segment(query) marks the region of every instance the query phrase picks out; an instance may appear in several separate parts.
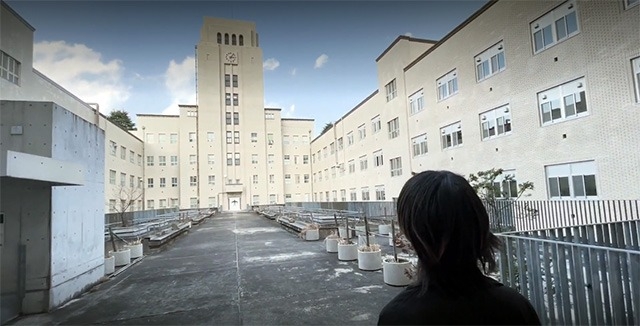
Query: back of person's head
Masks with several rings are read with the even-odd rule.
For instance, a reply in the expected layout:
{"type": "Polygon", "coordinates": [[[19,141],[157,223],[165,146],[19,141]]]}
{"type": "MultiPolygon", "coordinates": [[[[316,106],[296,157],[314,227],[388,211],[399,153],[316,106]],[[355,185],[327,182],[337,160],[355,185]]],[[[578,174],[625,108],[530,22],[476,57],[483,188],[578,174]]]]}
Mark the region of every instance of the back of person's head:
{"type": "Polygon", "coordinates": [[[402,188],[397,201],[397,211],[400,228],[414,248],[419,259],[418,281],[423,293],[429,288],[435,288],[454,294],[480,285],[483,280],[480,265],[485,273],[495,268],[495,259],[493,251],[499,244],[497,237],[490,232],[487,212],[482,202],[470,184],[461,176],[448,171],[425,171],[412,176],[402,188]]]}

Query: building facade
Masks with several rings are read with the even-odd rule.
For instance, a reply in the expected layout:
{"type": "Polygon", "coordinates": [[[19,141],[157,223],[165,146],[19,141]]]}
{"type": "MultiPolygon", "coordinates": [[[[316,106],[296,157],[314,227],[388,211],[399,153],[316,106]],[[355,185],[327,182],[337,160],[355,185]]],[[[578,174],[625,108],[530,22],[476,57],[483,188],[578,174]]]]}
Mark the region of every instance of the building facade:
{"type": "MultiPolygon", "coordinates": [[[[535,188],[529,194],[531,199],[639,199],[640,195],[640,132],[636,125],[640,118],[640,8],[637,1],[570,1],[537,2],[495,1],[490,2],[437,43],[401,36],[377,59],[379,89],[337,121],[332,129],[313,140],[311,146],[313,169],[313,201],[366,200],[390,200],[398,195],[403,183],[415,172],[444,169],[466,175],[493,168],[502,168],[518,182],[531,181],[535,188]]],[[[503,182],[503,196],[515,196],[516,190],[511,182],[503,182]]]]}

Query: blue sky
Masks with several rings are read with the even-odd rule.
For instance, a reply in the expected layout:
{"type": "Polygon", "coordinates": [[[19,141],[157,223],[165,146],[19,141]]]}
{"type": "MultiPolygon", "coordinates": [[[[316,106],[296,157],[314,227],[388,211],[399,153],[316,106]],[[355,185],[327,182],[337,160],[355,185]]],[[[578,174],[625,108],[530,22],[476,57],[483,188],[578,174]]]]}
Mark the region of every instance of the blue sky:
{"type": "Polygon", "coordinates": [[[134,117],[136,113],[173,113],[177,103],[195,104],[195,90],[193,58],[204,16],[254,21],[258,31],[265,64],[265,105],[281,107],[285,116],[316,119],[316,131],[327,122],[336,120],[376,89],[377,81],[375,59],[399,35],[438,40],[479,9],[486,1],[466,1],[181,1],[6,1],[11,7],[36,28],[34,66],[87,102],[98,102],[103,113],[116,109],[124,109],[134,117]],[[327,62],[316,68],[316,60],[324,54],[327,62]]]}

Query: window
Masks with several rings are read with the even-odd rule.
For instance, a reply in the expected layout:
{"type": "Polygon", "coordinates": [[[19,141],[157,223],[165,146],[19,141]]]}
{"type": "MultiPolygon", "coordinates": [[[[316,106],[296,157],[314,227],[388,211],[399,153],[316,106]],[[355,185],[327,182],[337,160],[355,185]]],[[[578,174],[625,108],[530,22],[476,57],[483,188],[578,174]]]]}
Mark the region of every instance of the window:
{"type": "Polygon", "coordinates": [[[269,203],[272,204],[276,204],[277,202],[277,195],[275,194],[269,194],[269,203]]]}
{"type": "Polygon", "coordinates": [[[0,76],[5,79],[14,84],[19,85],[20,79],[21,67],[21,63],[3,51],[0,51],[1,60],[0,58],[1,65],[0,68],[0,76]]]}
{"type": "Polygon", "coordinates": [[[359,140],[362,140],[366,138],[366,128],[365,124],[363,124],[358,127],[359,140]]]}
{"type": "Polygon", "coordinates": [[[188,137],[189,142],[195,142],[196,140],[196,133],[194,132],[189,132],[188,137]]]}
{"type": "Polygon", "coordinates": [[[376,199],[376,200],[381,201],[385,200],[385,190],[384,185],[377,185],[376,187],[375,185],[376,199]]]}
{"type": "Polygon", "coordinates": [[[259,205],[260,201],[259,197],[261,196],[258,195],[253,195],[252,198],[252,204],[255,205],[259,205]]]}
{"type": "Polygon", "coordinates": [[[224,81],[225,87],[231,87],[231,75],[229,74],[225,74],[224,77],[224,81]]]}
{"type": "Polygon", "coordinates": [[[374,160],[374,166],[377,167],[382,166],[383,164],[383,155],[382,150],[378,150],[378,151],[373,152],[374,160]]]}
{"type": "MultiPolygon", "coordinates": [[[[236,74],[232,75],[232,83],[233,87],[238,87],[238,75],[234,75],[236,74]]],[[[241,41],[242,40],[242,36],[240,36],[241,41]]],[[[241,43],[240,45],[242,45],[241,43]]]]}
{"type": "Polygon", "coordinates": [[[225,105],[227,106],[231,106],[231,93],[225,93],[225,105]]]}
{"type": "Polygon", "coordinates": [[[359,157],[360,170],[363,171],[367,169],[368,168],[368,164],[366,155],[359,157]]]}
{"type": "Polygon", "coordinates": [[[462,137],[461,124],[462,123],[458,122],[447,126],[440,129],[442,146],[442,149],[457,147],[462,145],[463,141],[462,137]]]}
{"type": "Polygon", "coordinates": [[[273,145],[274,143],[274,137],[273,133],[268,133],[267,136],[267,141],[268,145],[273,145]]]}
{"type": "Polygon", "coordinates": [[[154,209],[154,200],[147,200],[147,209],[154,209]]]}
{"type": "Polygon", "coordinates": [[[215,175],[208,175],[208,184],[212,186],[215,185],[215,175]]]}
{"type": "Polygon", "coordinates": [[[345,200],[346,202],[346,191],[345,189],[341,189],[340,192],[340,200],[344,202],[345,200]]]}
{"type": "Polygon", "coordinates": [[[130,151],[129,154],[130,159],[129,157],[129,159],[130,163],[134,163],[134,159],[135,155],[134,151],[130,151]]]}
{"type": "Polygon", "coordinates": [[[290,184],[291,182],[291,175],[289,174],[285,174],[284,176],[284,180],[285,184],[290,184]]]}
{"type": "Polygon", "coordinates": [[[226,143],[228,144],[232,144],[232,131],[226,131],[226,143]]]}
{"type": "Polygon", "coordinates": [[[153,143],[155,142],[155,138],[153,133],[147,133],[146,136],[146,142],[149,143],[153,143]]]}
{"type": "Polygon", "coordinates": [[[353,132],[349,132],[347,135],[347,146],[349,146],[353,144],[354,144],[354,139],[353,132]]]}
{"type": "MultiPolygon", "coordinates": [[[[633,76],[635,87],[636,102],[640,103],[640,57],[638,57],[634,59],[633,58],[632,63],[633,76]]],[[[640,2],[640,0],[636,0],[636,4],[640,2]]]]}
{"type": "Polygon", "coordinates": [[[334,179],[336,178],[336,168],[337,167],[333,166],[331,168],[331,178],[334,179]]]}
{"type": "Polygon", "coordinates": [[[336,190],[332,190],[332,197],[331,197],[333,202],[336,202],[337,200],[337,192],[336,190]]]}
{"type": "Polygon", "coordinates": [[[328,180],[329,178],[329,172],[328,168],[326,169],[324,169],[325,180],[328,180]]]}
{"type": "Polygon", "coordinates": [[[396,81],[394,78],[392,81],[385,85],[386,102],[387,101],[388,102],[394,98],[396,97],[396,81]]]}
{"type": "Polygon", "coordinates": [[[625,8],[626,9],[628,9],[637,5],[640,3],[640,0],[624,0],[625,8]]]}
{"type": "Polygon", "coordinates": [[[122,146],[121,145],[120,156],[122,160],[126,159],[126,151],[127,153],[126,147],[122,146]]]}
{"type": "Polygon", "coordinates": [[[112,213],[116,211],[116,200],[114,199],[110,199],[109,202],[109,212],[112,213]]]}
{"type": "Polygon", "coordinates": [[[178,198],[171,198],[170,201],[170,207],[175,208],[177,208],[179,205],[178,198]]]}
{"type": "Polygon", "coordinates": [[[304,174],[303,177],[303,183],[309,183],[310,176],[308,175],[310,174],[304,174]]]}
{"type": "Polygon", "coordinates": [[[147,178],[147,188],[153,188],[154,184],[154,179],[152,178],[147,178]]]}
{"type": "Polygon", "coordinates": [[[348,167],[350,175],[351,173],[355,173],[356,168],[355,167],[355,160],[349,160],[348,163],[348,167]]]}
{"type": "Polygon", "coordinates": [[[130,177],[129,187],[134,188],[135,186],[135,177],[136,176],[132,175],[130,177]]]}
{"type": "Polygon", "coordinates": [[[159,133],[158,136],[158,143],[166,143],[167,141],[166,134],[164,133],[159,133]]]}
{"type": "Polygon", "coordinates": [[[231,112],[226,112],[225,115],[226,125],[231,125],[232,123],[231,116],[232,118],[231,112]]]}
{"type": "Polygon", "coordinates": [[[159,157],[158,164],[160,166],[166,166],[166,156],[159,156],[158,159],[159,157]]]}
{"type": "Polygon", "coordinates": [[[137,156],[137,165],[140,166],[142,165],[142,156],[143,155],[139,154],[137,156]]]}
{"type": "Polygon", "coordinates": [[[169,140],[171,144],[173,144],[177,143],[178,139],[178,134],[176,133],[171,133],[170,136],[169,140]]]}
{"type": "Polygon", "coordinates": [[[154,166],[154,156],[147,156],[147,161],[146,159],[147,166],[154,166]]]}
{"type": "Polygon", "coordinates": [[[214,132],[207,132],[207,142],[214,142],[214,132]]]}
{"type": "Polygon", "coordinates": [[[171,160],[170,165],[173,166],[177,166],[178,162],[178,156],[171,156],[170,159],[171,160]]]}
{"type": "Polygon", "coordinates": [[[514,198],[518,197],[518,188],[515,176],[515,170],[504,170],[502,174],[495,179],[493,187],[494,189],[494,194],[496,198],[514,198]]]}
{"type": "Polygon", "coordinates": [[[178,178],[176,177],[172,177],[171,180],[171,187],[177,187],[178,185],[178,178]]]}
{"type": "Polygon", "coordinates": [[[303,164],[309,164],[309,155],[303,155],[303,164]]]}
{"type": "Polygon", "coordinates": [[[197,162],[197,158],[195,154],[191,154],[190,156],[189,154],[189,161],[190,165],[195,165],[197,162]]]}
{"type": "MultiPolygon", "coordinates": [[[[239,104],[239,97],[237,93],[233,93],[233,106],[238,106],[239,104]]],[[[236,114],[235,112],[234,115],[236,114]]],[[[233,123],[236,124],[238,123],[233,123]]]]}
{"type": "Polygon", "coordinates": [[[332,156],[335,152],[335,143],[333,142],[331,142],[329,148],[330,146],[330,153],[332,156]]]}
{"type": "Polygon", "coordinates": [[[238,166],[241,164],[240,157],[240,153],[234,153],[234,157],[235,165],[238,166]]]}
{"type": "Polygon", "coordinates": [[[198,199],[195,197],[190,197],[190,208],[198,208],[198,199]]]}
{"type": "Polygon", "coordinates": [[[491,139],[503,135],[511,133],[511,122],[510,109],[507,105],[480,114],[479,116],[482,133],[482,139],[485,140],[491,139]]]}
{"type": "Polygon", "coordinates": [[[252,178],[252,183],[254,184],[258,184],[259,178],[259,176],[257,175],[253,175],[252,178]]]}
{"type": "Polygon", "coordinates": [[[273,164],[275,159],[275,155],[273,154],[268,154],[268,164],[273,164]]]}
{"type": "Polygon", "coordinates": [[[166,178],[164,177],[160,177],[159,180],[159,187],[162,188],[166,187],[166,178]]]}
{"type": "Polygon", "coordinates": [[[326,201],[328,202],[330,201],[329,192],[330,191],[326,191],[325,194],[326,201]]]}
{"type": "Polygon", "coordinates": [[[566,2],[561,5],[530,24],[530,28],[533,39],[533,53],[538,53],[553,46],[559,42],[564,40],[579,33],[579,29],[576,8],[576,1],[572,0],[566,2]]]}
{"type": "Polygon", "coordinates": [[[338,171],[339,169],[340,176],[343,176],[345,172],[344,165],[344,163],[340,163],[338,166],[338,171]]]}
{"type": "Polygon", "coordinates": [[[236,144],[240,144],[240,132],[238,131],[234,131],[234,143],[236,144]]]}
{"type": "Polygon", "coordinates": [[[414,114],[419,112],[423,110],[424,108],[424,98],[423,91],[421,88],[420,90],[409,96],[409,100],[410,114],[414,114]]]}
{"type": "Polygon", "coordinates": [[[258,164],[258,154],[252,154],[252,164],[258,164]]]}
{"type": "Polygon", "coordinates": [[[208,163],[209,165],[213,165],[215,162],[214,158],[214,154],[208,154],[208,163]]]}
{"type": "Polygon", "coordinates": [[[337,139],[337,150],[339,151],[343,149],[343,138],[341,137],[337,139]]]}
{"type": "Polygon", "coordinates": [[[328,154],[327,147],[325,146],[322,151],[324,159],[325,157],[326,159],[328,154]]]}
{"type": "Polygon", "coordinates": [[[506,66],[505,62],[505,58],[503,42],[502,41],[478,55],[474,58],[476,66],[477,81],[479,82],[485,79],[490,77],[499,72],[504,70],[506,66]]]}
{"type": "Polygon", "coordinates": [[[233,164],[233,153],[226,153],[226,165],[228,166],[232,166],[233,164]]]}
{"type": "Polygon", "coordinates": [[[293,144],[297,144],[299,142],[299,138],[301,138],[297,135],[293,135],[292,138],[293,139],[292,142],[293,144]]]}
{"type": "Polygon", "coordinates": [[[288,135],[283,135],[282,137],[283,143],[282,141],[283,145],[289,145],[290,143],[290,136],[288,135]]]}
{"type": "Polygon", "coordinates": [[[114,156],[116,155],[117,149],[117,145],[114,141],[110,141],[110,154],[114,156]]]}
{"type": "Polygon", "coordinates": [[[302,135],[301,138],[301,142],[304,144],[308,144],[309,142],[309,136],[305,135],[302,135]]]}
{"type": "Polygon", "coordinates": [[[402,166],[401,157],[397,157],[390,160],[391,177],[399,176],[402,175],[402,166]]]}
{"type": "Polygon", "coordinates": [[[367,187],[363,187],[364,188],[361,188],[362,201],[366,201],[370,200],[369,188],[367,187]]]}
{"type": "Polygon", "coordinates": [[[239,125],[239,113],[237,112],[233,112],[233,124],[235,125],[239,125]]]}
{"type": "Polygon", "coordinates": [[[538,103],[541,116],[542,125],[546,125],[564,121],[568,119],[588,115],[586,97],[585,95],[586,85],[584,77],[545,91],[538,93],[538,103]]]}
{"type": "Polygon", "coordinates": [[[445,99],[456,94],[458,91],[457,73],[456,68],[440,78],[436,81],[438,93],[438,100],[440,101],[445,99]]]}
{"type": "Polygon", "coordinates": [[[318,174],[318,181],[322,181],[323,180],[322,175],[322,171],[319,171],[318,174]]]}
{"type": "Polygon", "coordinates": [[[596,167],[594,161],[585,161],[565,164],[545,166],[549,195],[550,199],[597,199],[596,174],[596,167]]]}
{"type": "Polygon", "coordinates": [[[396,138],[399,136],[399,118],[396,117],[387,123],[388,125],[389,138],[391,139],[396,138]]]}
{"type": "Polygon", "coordinates": [[[270,184],[274,184],[275,182],[275,176],[274,174],[270,174],[269,177],[269,182],[270,184]]]}
{"type": "Polygon", "coordinates": [[[372,128],[373,131],[371,132],[374,134],[381,130],[381,125],[380,116],[378,115],[371,120],[372,128]]]}
{"type": "Polygon", "coordinates": [[[291,164],[290,163],[290,155],[284,155],[284,159],[283,160],[285,165],[291,164]]]}
{"type": "Polygon", "coordinates": [[[274,113],[265,113],[265,119],[268,120],[274,120],[275,118],[275,117],[274,113]]]}
{"type": "Polygon", "coordinates": [[[197,176],[190,176],[190,186],[197,186],[197,176]]]}
{"type": "Polygon", "coordinates": [[[357,195],[356,188],[351,188],[349,189],[350,193],[350,200],[352,201],[356,201],[357,199],[357,195]]]}
{"type": "Polygon", "coordinates": [[[126,173],[121,173],[120,176],[120,186],[124,187],[126,184],[126,173]]]}
{"type": "Polygon", "coordinates": [[[423,155],[427,153],[427,138],[426,133],[415,137],[411,139],[412,145],[412,151],[413,157],[415,157],[423,155]]]}
{"type": "Polygon", "coordinates": [[[113,185],[117,184],[116,183],[116,171],[114,170],[110,170],[109,173],[109,183],[113,185]]]}
{"type": "Polygon", "coordinates": [[[253,143],[257,143],[257,137],[258,137],[257,133],[251,133],[251,142],[253,143]]]}

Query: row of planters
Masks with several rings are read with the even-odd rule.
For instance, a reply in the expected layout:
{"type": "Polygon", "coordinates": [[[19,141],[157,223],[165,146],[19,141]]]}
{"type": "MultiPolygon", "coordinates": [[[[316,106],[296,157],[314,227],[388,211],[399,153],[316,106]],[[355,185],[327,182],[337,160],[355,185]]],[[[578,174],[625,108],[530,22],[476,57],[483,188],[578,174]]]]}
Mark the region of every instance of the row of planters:
{"type": "Polygon", "coordinates": [[[114,273],[117,267],[125,266],[129,264],[133,261],[143,256],[143,246],[142,242],[139,238],[130,242],[120,238],[124,245],[118,246],[114,239],[114,233],[110,231],[111,241],[113,250],[108,252],[107,256],[104,263],[105,275],[110,275],[114,273]]]}
{"type": "MultiPolygon", "coordinates": [[[[364,225],[349,227],[349,218],[344,218],[344,225],[340,225],[334,213],[334,218],[337,232],[333,232],[325,238],[326,252],[331,253],[337,253],[339,261],[358,261],[359,269],[365,271],[374,271],[383,270],[383,277],[386,284],[394,286],[405,286],[410,283],[414,273],[414,267],[408,259],[398,257],[398,247],[408,248],[408,242],[400,239],[400,234],[396,232],[395,222],[391,220],[391,224],[382,224],[378,226],[378,234],[389,237],[389,244],[393,249],[393,255],[382,258],[382,248],[375,240],[375,235],[371,232],[368,218],[364,215],[364,225]]],[[[301,237],[308,241],[319,240],[319,227],[312,223],[300,232],[301,237]]]]}

